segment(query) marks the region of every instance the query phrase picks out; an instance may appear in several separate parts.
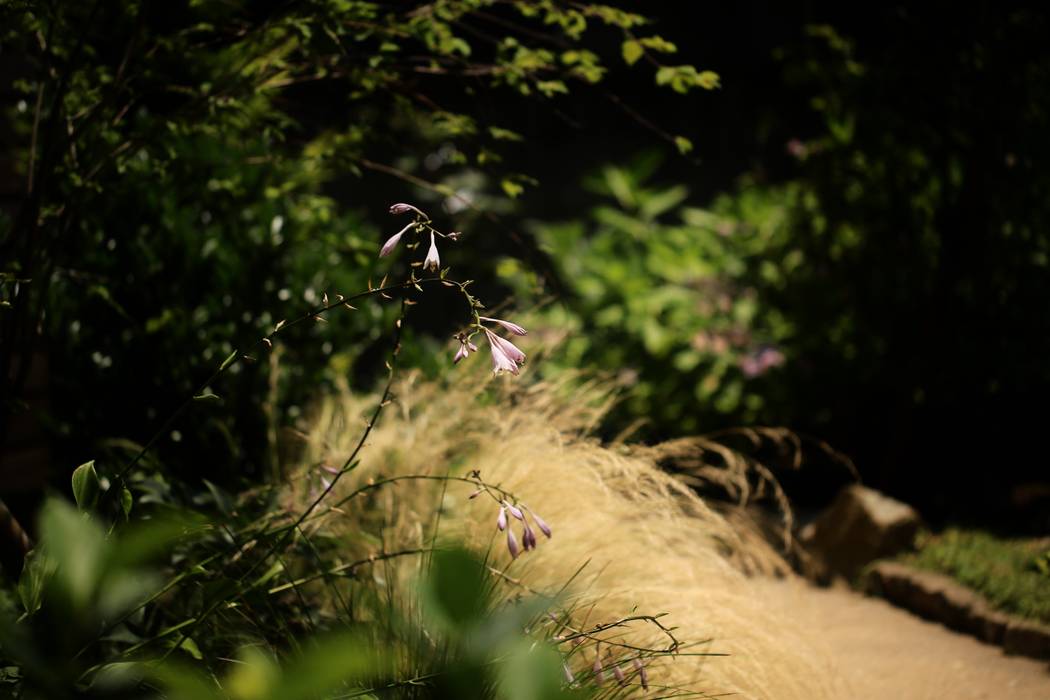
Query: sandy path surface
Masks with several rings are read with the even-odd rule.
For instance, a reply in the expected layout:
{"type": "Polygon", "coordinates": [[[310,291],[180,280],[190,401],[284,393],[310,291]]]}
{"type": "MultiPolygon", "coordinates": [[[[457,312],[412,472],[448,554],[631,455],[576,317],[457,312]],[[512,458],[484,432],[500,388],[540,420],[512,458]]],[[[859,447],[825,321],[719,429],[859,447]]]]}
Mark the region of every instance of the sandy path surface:
{"type": "Polygon", "coordinates": [[[1050,700],[1050,669],[1047,662],[1006,655],[997,647],[985,644],[935,623],[925,621],[877,599],[864,597],[846,590],[813,588],[793,583],[770,581],[761,585],[779,610],[812,632],[837,668],[846,678],[850,693],[844,700],[921,700],[971,699],[1050,700]]]}

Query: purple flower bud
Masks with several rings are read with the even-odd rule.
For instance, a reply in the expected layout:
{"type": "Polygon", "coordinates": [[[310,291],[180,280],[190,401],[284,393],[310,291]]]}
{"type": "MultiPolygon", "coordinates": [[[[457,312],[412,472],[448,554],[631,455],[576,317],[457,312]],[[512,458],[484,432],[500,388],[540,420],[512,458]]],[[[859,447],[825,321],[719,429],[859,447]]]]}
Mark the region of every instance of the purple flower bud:
{"type": "Polygon", "coordinates": [[[507,528],[507,547],[512,559],[516,559],[520,552],[519,545],[512,529],[507,528]]]}
{"type": "Polygon", "coordinates": [[[423,212],[415,206],[405,203],[394,203],[389,209],[390,214],[402,214],[410,211],[414,212],[424,219],[429,221],[429,217],[423,212]]]}
{"type": "Polygon", "coordinates": [[[468,356],[468,352],[467,348],[465,344],[461,344],[455,354],[454,359],[454,364],[456,364],[460,361],[468,356]]]}
{"type": "Polygon", "coordinates": [[[613,674],[618,684],[622,686],[626,685],[625,676],[618,663],[613,666],[613,674]]]}
{"type": "Polygon", "coordinates": [[[552,537],[552,531],[548,524],[539,516],[535,512],[528,509],[529,513],[538,527],[548,539],[552,537]]]}
{"type": "Polygon", "coordinates": [[[639,680],[643,690],[648,690],[649,687],[646,668],[640,659],[636,657],[631,661],[638,674],[639,680]]]}
{"type": "Polygon", "coordinates": [[[400,231],[389,238],[383,245],[379,254],[379,257],[385,257],[391,253],[397,246],[402,236],[412,228],[416,223],[410,223],[400,231]]]}
{"type": "Polygon", "coordinates": [[[340,470],[336,468],[326,464],[322,464],[320,468],[324,471],[330,474],[335,475],[340,474],[340,470]]]}
{"type": "Polygon", "coordinates": [[[527,331],[522,327],[511,322],[499,319],[486,317],[479,317],[480,320],[495,323],[501,326],[508,331],[517,335],[522,336],[527,335],[527,331]]]}
{"type": "Polygon", "coordinates": [[[525,551],[528,551],[536,548],[536,538],[533,530],[529,526],[527,522],[524,521],[522,541],[525,551]]]}
{"type": "Polygon", "coordinates": [[[506,508],[501,506],[499,514],[497,521],[497,526],[500,531],[506,530],[508,522],[507,519],[506,508]]]}
{"type": "Polygon", "coordinates": [[[440,260],[438,250],[436,244],[434,233],[431,232],[430,246],[426,257],[423,264],[423,269],[430,269],[436,272],[440,267],[440,260]]]}
{"type": "Polygon", "coordinates": [[[484,492],[484,490],[482,489],[477,489],[469,495],[468,499],[472,499],[471,500],[475,498],[484,492]]]}
{"type": "Polygon", "coordinates": [[[505,499],[502,503],[504,507],[508,510],[513,517],[525,523],[524,515],[520,509],[510,504],[505,499]]]}
{"type": "Polygon", "coordinates": [[[597,655],[592,668],[597,685],[601,685],[605,682],[606,678],[600,655],[597,655]]]}

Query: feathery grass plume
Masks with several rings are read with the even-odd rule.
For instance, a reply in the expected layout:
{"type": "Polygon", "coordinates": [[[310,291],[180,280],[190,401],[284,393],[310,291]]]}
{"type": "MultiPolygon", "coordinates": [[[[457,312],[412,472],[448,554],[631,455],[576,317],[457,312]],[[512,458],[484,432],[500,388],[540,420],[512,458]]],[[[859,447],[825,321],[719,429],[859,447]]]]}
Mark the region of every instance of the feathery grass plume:
{"type": "MultiPolygon", "coordinates": [[[[651,450],[602,444],[587,435],[610,403],[610,390],[599,382],[567,379],[554,383],[484,381],[479,370],[477,378],[449,384],[425,383],[418,374],[405,375],[397,388],[398,410],[387,413],[370,437],[359,466],[338,483],[334,500],[374,481],[399,475],[466,476],[476,468],[484,480],[539,508],[562,535],[547,546],[511,562],[493,536],[491,503],[485,498],[469,499],[472,485],[433,481],[403,482],[368,491],[310,527],[346,535],[346,548],[363,547],[357,531],[378,527],[386,550],[431,544],[437,522],[442,536],[459,536],[490,553],[495,578],[533,591],[559,591],[570,581],[566,601],[578,630],[640,613],[668,615],[662,619],[685,648],[680,656],[646,656],[646,684],[714,693],[738,693],[740,697],[785,700],[847,697],[837,674],[791,622],[772,607],[748,574],[788,571],[775,549],[750,531],[744,518],[731,523],[680,481],[658,468],[651,450]],[[727,653],[728,657],[689,656],[696,652],[727,653]]],[[[336,462],[351,451],[355,433],[349,429],[368,408],[368,397],[346,394],[320,403],[302,459],[303,463],[336,462]]],[[[651,625],[632,623],[612,629],[600,645],[626,644],[653,649],[667,646],[667,638],[651,625]]],[[[375,573],[390,585],[405,585],[406,597],[420,566],[419,560],[384,560],[375,573]]],[[[571,643],[560,646],[574,672],[590,671],[594,638],[584,656],[571,652],[571,643]]]]}

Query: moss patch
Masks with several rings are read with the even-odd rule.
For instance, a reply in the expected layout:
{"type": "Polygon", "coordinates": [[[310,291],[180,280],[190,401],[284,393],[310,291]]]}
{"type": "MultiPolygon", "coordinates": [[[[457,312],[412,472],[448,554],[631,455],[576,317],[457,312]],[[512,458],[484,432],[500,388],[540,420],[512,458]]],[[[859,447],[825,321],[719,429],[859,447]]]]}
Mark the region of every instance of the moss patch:
{"type": "Polygon", "coordinates": [[[951,528],[939,534],[923,533],[917,540],[918,551],[901,558],[904,562],[920,568],[945,574],[985,596],[991,604],[1005,612],[1050,624],[1050,540],[1003,539],[982,531],[951,528]]]}

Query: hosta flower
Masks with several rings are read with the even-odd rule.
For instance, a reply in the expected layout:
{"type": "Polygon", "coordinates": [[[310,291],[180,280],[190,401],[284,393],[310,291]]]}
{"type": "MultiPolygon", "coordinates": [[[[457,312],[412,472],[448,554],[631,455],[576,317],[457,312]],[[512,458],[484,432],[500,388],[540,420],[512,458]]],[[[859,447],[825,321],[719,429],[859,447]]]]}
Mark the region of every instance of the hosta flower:
{"type": "Polygon", "coordinates": [[[402,236],[416,225],[414,222],[407,225],[400,231],[389,238],[382,247],[380,252],[379,257],[384,257],[390,254],[398,244],[402,236]]]}
{"type": "Polygon", "coordinates": [[[504,320],[486,317],[479,317],[479,320],[498,324],[510,332],[520,336],[525,336],[528,332],[522,327],[514,323],[504,320]]]}
{"type": "Polygon", "coordinates": [[[490,345],[493,361],[493,370],[495,374],[505,371],[515,375],[519,374],[519,366],[524,364],[526,357],[524,353],[510,342],[485,329],[485,333],[490,345]]]}
{"type": "Polygon", "coordinates": [[[626,685],[625,675],[619,665],[620,664],[614,664],[613,669],[613,673],[616,680],[620,686],[626,685]]]}
{"type": "Polygon", "coordinates": [[[506,530],[508,522],[507,519],[507,512],[505,507],[501,506],[498,518],[497,519],[497,528],[501,531],[506,530]]]}
{"type": "Polygon", "coordinates": [[[648,690],[649,686],[647,672],[645,666],[639,658],[635,657],[632,661],[634,667],[638,674],[638,677],[643,690],[648,690]]]}
{"type": "Polygon", "coordinates": [[[508,527],[507,530],[507,548],[513,560],[519,555],[520,551],[519,545],[512,529],[508,527]]]}
{"type": "Polygon", "coordinates": [[[523,520],[523,530],[522,543],[526,552],[536,548],[536,537],[528,522],[523,520]]]}
{"type": "Polygon", "coordinates": [[[517,507],[504,500],[502,501],[502,505],[512,516],[520,521],[524,522],[525,520],[524,515],[521,510],[517,507]]]}
{"type": "Polygon", "coordinates": [[[440,260],[434,234],[435,233],[431,232],[429,250],[423,264],[423,269],[430,269],[434,271],[438,270],[440,266],[440,260]]]}
{"type": "MultiPolygon", "coordinates": [[[[532,517],[537,526],[549,540],[552,536],[552,531],[548,524],[543,519],[530,509],[526,509],[532,517]]],[[[525,508],[524,504],[522,508],[525,508]]]]}
{"type": "Polygon", "coordinates": [[[424,219],[429,221],[429,218],[426,214],[416,207],[410,204],[404,203],[394,203],[389,209],[390,214],[402,214],[410,211],[414,212],[424,219]]]}
{"type": "Polygon", "coordinates": [[[454,357],[454,363],[457,363],[468,356],[470,352],[476,352],[478,347],[466,339],[460,339],[460,346],[454,357]]]}
{"type": "Polygon", "coordinates": [[[598,685],[602,685],[605,681],[606,677],[600,655],[600,651],[596,650],[596,658],[592,668],[595,678],[595,680],[598,685]]]}

